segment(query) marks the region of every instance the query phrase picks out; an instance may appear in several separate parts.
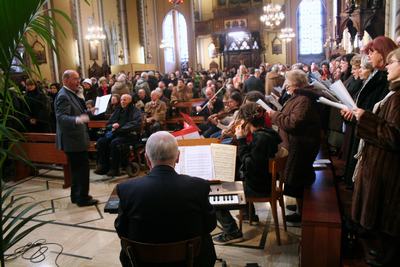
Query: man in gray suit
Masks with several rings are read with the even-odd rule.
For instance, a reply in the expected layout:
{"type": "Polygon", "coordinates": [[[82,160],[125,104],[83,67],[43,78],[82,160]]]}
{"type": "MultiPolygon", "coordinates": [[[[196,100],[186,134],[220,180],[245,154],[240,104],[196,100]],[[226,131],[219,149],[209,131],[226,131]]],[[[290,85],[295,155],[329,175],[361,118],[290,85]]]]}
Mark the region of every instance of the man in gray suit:
{"type": "Polygon", "coordinates": [[[89,194],[89,169],[88,148],[89,140],[88,131],[86,123],[90,120],[86,112],[85,101],[76,95],[79,90],[80,78],[78,73],[73,70],[66,70],[63,75],[63,86],[56,96],[55,103],[55,109],[57,125],[56,135],[57,137],[56,144],[58,149],[62,150],[66,153],[70,167],[72,179],[71,188],[71,202],[76,204],[80,207],[98,204],[98,200],[92,198],[89,194]]]}

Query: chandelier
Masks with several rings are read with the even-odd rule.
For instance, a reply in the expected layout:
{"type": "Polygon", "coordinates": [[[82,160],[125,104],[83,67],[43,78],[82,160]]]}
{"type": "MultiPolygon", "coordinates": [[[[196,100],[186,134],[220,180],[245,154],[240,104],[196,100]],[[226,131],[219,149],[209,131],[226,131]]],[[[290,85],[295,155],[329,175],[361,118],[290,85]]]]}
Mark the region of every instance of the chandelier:
{"type": "Polygon", "coordinates": [[[105,40],[106,38],[106,36],[103,32],[103,31],[102,27],[96,26],[90,26],[88,29],[88,31],[85,37],[88,41],[100,42],[101,40],[105,40]]]}
{"type": "Polygon", "coordinates": [[[169,3],[174,5],[175,6],[176,6],[183,3],[185,1],[183,0],[168,0],[169,3]]]}
{"type": "Polygon", "coordinates": [[[285,17],[285,16],[282,10],[282,6],[278,4],[267,4],[269,5],[263,7],[263,10],[264,14],[260,16],[260,20],[268,27],[275,28],[273,27],[279,26],[285,17]]]}
{"type": "Polygon", "coordinates": [[[286,42],[290,42],[295,36],[295,33],[294,33],[292,28],[288,27],[281,29],[281,33],[279,34],[279,38],[284,41],[286,42]]]}

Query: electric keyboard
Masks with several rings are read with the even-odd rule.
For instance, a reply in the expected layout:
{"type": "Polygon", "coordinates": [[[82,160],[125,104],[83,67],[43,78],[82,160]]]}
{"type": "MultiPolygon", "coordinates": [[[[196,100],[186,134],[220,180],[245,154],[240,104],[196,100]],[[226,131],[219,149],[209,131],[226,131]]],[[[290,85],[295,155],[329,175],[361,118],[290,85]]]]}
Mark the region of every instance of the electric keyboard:
{"type": "Polygon", "coordinates": [[[217,209],[241,209],[246,203],[243,186],[243,183],[240,181],[236,182],[223,182],[219,184],[212,184],[210,187],[209,200],[212,205],[217,209]]]}
{"type": "MultiPolygon", "coordinates": [[[[243,183],[241,181],[237,182],[223,182],[216,184],[210,184],[209,202],[217,209],[226,209],[230,210],[243,208],[246,203],[243,187],[243,183]]],[[[114,188],[104,208],[104,212],[114,214],[118,213],[119,201],[118,195],[116,193],[116,189],[114,188]]]]}

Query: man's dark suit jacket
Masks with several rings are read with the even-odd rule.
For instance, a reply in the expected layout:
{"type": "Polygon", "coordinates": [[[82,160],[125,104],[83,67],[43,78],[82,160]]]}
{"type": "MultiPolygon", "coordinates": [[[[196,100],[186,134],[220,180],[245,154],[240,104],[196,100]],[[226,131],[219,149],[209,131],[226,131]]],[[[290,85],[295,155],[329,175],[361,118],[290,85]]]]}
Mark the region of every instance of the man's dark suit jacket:
{"type": "MultiPolygon", "coordinates": [[[[210,188],[208,182],[203,179],[177,174],[172,167],[161,165],[153,168],[147,176],[125,182],[117,185],[117,192],[120,199],[119,209],[119,213],[115,223],[115,227],[119,236],[125,237],[131,240],[148,243],[163,243],[180,241],[192,238],[198,236],[202,236],[202,245],[200,255],[196,262],[195,266],[213,266],[216,258],[214,246],[211,238],[210,233],[216,226],[216,219],[215,212],[208,199],[210,188]]],[[[123,266],[129,266],[125,253],[121,251],[120,259],[123,266]]]]}
{"type": "Polygon", "coordinates": [[[262,81],[254,76],[255,75],[251,75],[249,78],[244,81],[244,85],[243,90],[244,88],[244,93],[247,93],[251,91],[258,91],[262,93],[264,96],[265,92],[264,85],[262,81]]]}
{"type": "Polygon", "coordinates": [[[56,96],[55,105],[55,109],[57,121],[56,140],[57,148],[66,152],[80,152],[87,151],[89,143],[89,139],[88,130],[86,124],[76,124],[76,117],[86,113],[86,111],[83,100],[79,99],[77,95],[63,86],[56,96]]]}

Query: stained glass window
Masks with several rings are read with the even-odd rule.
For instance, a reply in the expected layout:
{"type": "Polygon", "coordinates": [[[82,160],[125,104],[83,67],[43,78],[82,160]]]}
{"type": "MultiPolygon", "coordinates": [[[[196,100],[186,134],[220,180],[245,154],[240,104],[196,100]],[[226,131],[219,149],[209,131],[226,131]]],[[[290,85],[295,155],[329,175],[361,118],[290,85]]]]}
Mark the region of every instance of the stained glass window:
{"type": "Polygon", "coordinates": [[[322,22],[323,18],[322,11],[322,5],[320,0],[302,0],[299,6],[298,12],[299,34],[299,51],[300,55],[319,54],[323,53],[323,33],[322,22]]]}

